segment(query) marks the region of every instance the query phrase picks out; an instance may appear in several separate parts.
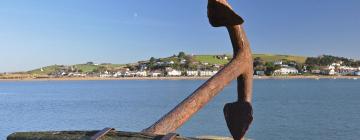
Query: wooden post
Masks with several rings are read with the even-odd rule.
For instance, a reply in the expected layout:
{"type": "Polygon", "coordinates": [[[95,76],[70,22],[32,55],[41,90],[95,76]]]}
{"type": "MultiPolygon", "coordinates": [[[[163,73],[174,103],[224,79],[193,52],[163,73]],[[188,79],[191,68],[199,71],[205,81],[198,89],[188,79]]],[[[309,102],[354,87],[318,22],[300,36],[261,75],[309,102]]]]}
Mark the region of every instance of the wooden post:
{"type": "Polygon", "coordinates": [[[172,132],[184,124],[187,120],[204,106],[226,86],[233,80],[237,79],[238,85],[238,101],[234,103],[228,104],[224,107],[224,112],[227,123],[231,133],[236,140],[242,139],[246,131],[252,120],[252,110],[251,106],[253,74],[253,66],[251,50],[244,30],[241,25],[243,22],[242,18],[235,13],[227,2],[226,0],[208,0],[208,15],[210,24],[215,27],[221,27],[225,26],[228,30],[234,51],[234,57],[228,64],[215,75],[208,80],[184,100],[168,113],[155,123],[148,128],[145,129],[141,132],[160,134],[164,134],[172,132]],[[238,122],[242,124],[233,124],[238,122]]]}

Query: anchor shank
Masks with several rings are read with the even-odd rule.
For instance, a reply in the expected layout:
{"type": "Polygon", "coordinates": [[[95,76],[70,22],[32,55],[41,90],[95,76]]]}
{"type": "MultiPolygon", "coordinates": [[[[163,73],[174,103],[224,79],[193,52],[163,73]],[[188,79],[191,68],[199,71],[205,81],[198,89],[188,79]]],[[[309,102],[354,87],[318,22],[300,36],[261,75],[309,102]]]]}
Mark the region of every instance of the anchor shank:
{"type": "Polygon", "coordinates": [[[155,123],[141,132],[160,134],[165,134],[173,132],[182,125],[204,106],[226,86],[233,80],[238,79],[238,101],[245,101],[249,103],[251,100],[253,67],[251,50],[244,30],[240,24],[243,22],[242,18],[234,13],[226,0],[209,0],[208,9],[208,15],[210,23],[215,27],[223,26],[227,27],[234,51],[234,58],[223,68],[219,72],[209,79],[178,105],[155,123]]]}

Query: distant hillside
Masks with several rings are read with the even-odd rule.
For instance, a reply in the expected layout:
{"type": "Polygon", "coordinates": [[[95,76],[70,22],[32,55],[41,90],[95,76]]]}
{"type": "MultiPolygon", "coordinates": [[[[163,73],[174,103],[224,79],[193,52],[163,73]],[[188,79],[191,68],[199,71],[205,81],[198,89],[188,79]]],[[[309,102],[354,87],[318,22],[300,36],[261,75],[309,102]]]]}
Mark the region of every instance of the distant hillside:
{"type": "Polygon", "coordinates": [[[73,69],[73,71],[76,71],[86,73],[93,72],[100,69],[114,70],[122,68],[126,65],[122,64],[85,64],[77,64],[68,66],[60,65],[53,65],[40,68],[34,70],[28,71],[29,74],[42,75],[47,75],[62,69],[73,69]]]}
{"type": "Polygon", "coordinates": [[[39,68],[34,70],[28,71],[29,74],[42,75],[46,75],[51,73],[57,70],[58,68],[59,70],[60,65],[50,65],[52,66],[48,66],[41,68],[39,68]]]}
{"type": "MultiPolygon", "coordinates": [[[[89,62],[85,64],[77,64],[68,66],[60,65],[53,65],[40,68],[26,72],[29,74],[38,75],[46,75],[51,74],[57,71],[64,70],[68,70],[86,73],[96,72],[100,70],[110,70],[115,71],[122,68],[126,66],[126,64],[111,64],[107,63],[99,64],[95,64],[91,62],[89,62]]],[[[230,60],[232,56],[233,55],[194,55],[192,59],[196,62],[212,64],[218,64],[222,65],[227,64],[230,60]],[[219,57],[223,57],[225,56],[229,59],[219,59],[219,57]]],[[[284,55],[264,54],[253,54],[253,58],[259,57],[263,60],[267,62],[270,62],[282,60],[294,61],[298,63],[305,63],[305,61],[307,57],[301,56],[284,55]]],[[[177,61],[178,57],[168,57],[166,58],[159,58],[160,61],[177,61]]]]}

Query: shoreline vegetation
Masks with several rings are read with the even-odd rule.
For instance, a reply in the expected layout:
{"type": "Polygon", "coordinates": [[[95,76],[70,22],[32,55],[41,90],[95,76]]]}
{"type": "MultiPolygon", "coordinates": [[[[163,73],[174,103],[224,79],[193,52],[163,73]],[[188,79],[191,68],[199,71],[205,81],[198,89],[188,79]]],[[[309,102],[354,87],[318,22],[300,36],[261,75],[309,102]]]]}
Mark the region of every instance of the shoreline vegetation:
{"type": "MultiPolygon", "coordinates": [[[[0,78],[0,81],[93,81],[100,80],[98,81],[105,80],[155,80],[206,80],[212,77],[193,77],[181,76],[179,77],[130,77],[114,78],[94,77],[69,77],[49,78],[7,78],[9,79],[4,78],[0,78]]],[[[254,80],[258,80],[265,79],[263,80],[270,79],[280,80],[293,79],[312,79],[316,80],[323,79],[348,79],[355,80],[359,79],[360,81],[360,76],[254,76],[254,80]]]]}

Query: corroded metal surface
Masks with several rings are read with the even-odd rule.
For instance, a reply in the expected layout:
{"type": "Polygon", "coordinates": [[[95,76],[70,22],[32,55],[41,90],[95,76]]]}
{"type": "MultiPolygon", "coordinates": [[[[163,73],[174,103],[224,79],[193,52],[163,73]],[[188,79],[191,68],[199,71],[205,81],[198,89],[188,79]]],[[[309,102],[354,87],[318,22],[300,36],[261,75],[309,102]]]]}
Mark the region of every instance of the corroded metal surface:
{"type": "Polygon", "coordinates": [[[173,132],[187,121],[193,115],[205,105],[227,85],[233,80],[237,79],[238,93],[238,100],[234,103],[227,104],[224,109],[224,114],[231,133],[236,140],[242,139],[252,120],[252,109],[251,104],[253,76],[253,66],[251,49],[244,30],[241,24],[243,23],[243,19],[234,12],[226,0],[208,0],[208,16],[210,24],[215,27],[226,27],[229,33],[233,48],[234,56],[232,60],[221,70],[207,81],[173,109],[159,120],[148,128],[144,129],[143,132],[162,134],[173,132]]]}

